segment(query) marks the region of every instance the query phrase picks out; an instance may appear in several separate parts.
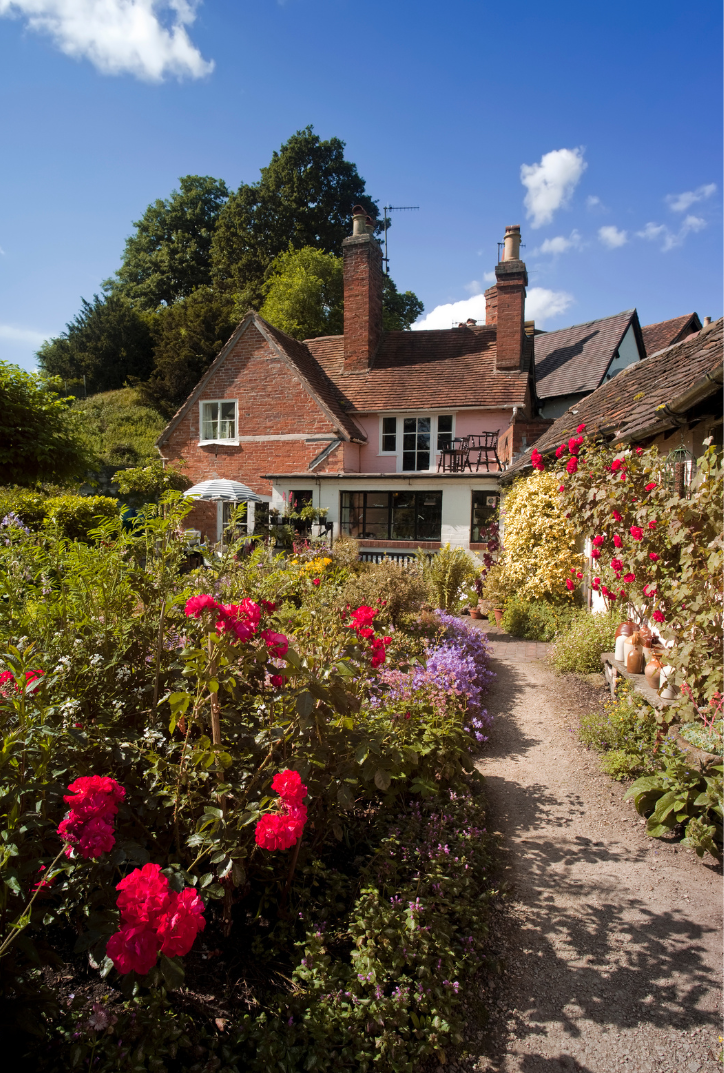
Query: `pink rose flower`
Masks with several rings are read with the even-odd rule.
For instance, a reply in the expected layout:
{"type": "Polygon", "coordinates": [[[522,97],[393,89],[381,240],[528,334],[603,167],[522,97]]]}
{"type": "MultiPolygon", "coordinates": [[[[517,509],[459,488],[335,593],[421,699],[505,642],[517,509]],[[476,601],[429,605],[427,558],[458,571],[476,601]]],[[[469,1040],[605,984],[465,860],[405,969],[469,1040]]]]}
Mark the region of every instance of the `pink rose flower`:
{"type": "Polygon", "coordinates": [[[653,620],[658,623],[662,623],[665,621],[665,617],[663,613],[659,610],[655,610],[652,616],[653,620]]]}
{"type": "Polygon", "coordinates": [[[643,536],[643,529],[637,526],[631,526],[629,531],[631,535],[635,541],[641,541],[643,536]]]}
{"type": "Polygon", "coordinates": [[[657,562],[660,558],[658,554],[654,552],[650,552],[649,557],[652,562],[657,562]]]}
{"type": "Polygon", "coordinates": [[[567,472],[572,475],[576,473],[578,469],[578,461],[576,456],[570,457],[566,466],[567,472]]]}

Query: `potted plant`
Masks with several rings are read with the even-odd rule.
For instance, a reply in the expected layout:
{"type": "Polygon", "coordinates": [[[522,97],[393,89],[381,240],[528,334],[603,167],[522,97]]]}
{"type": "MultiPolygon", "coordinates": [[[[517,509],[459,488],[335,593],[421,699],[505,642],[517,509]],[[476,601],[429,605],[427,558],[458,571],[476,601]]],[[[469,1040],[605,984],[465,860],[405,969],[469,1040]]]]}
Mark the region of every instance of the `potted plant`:
{"type": "Polygon", "coordinates": [[[501,563],[496,563],[488,572],[483,584],[483,592],[485,597],[491,605],[495,617],[496,625],[500,626],[505,609],[506,602],[514,593],[513,587],[505,568],[501,563]]]}

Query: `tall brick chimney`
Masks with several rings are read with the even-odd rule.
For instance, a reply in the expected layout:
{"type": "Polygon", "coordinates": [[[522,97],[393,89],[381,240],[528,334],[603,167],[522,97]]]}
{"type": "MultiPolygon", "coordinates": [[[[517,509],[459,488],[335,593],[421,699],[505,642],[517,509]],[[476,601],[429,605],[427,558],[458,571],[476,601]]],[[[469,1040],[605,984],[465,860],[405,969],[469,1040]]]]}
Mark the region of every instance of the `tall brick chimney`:
{"type": "Polygon", "coordinates": [[[521,367],[524,338],[524,313],[526,289],[528,280],[525,263],[520,258],[520,225],[506,226],[503,257],[495,267],[496,285],[486,292],[486,324],[488,309],[493,301],[493,296],[489,299],[490,291],[495,290],[495,322],[497,326],[497,346],[496,369],[500,371],[518,371],[521,367]]]}
{"type": "Polygon", "coordinates": [[[382,249],[372,233],[374,224],[362,206],[355,206],[353,210],[353,234],[343,240],[344,302],[344,372],[366,372],[372,364],[382,333],[382,294],[383,288],[382,249]]]}

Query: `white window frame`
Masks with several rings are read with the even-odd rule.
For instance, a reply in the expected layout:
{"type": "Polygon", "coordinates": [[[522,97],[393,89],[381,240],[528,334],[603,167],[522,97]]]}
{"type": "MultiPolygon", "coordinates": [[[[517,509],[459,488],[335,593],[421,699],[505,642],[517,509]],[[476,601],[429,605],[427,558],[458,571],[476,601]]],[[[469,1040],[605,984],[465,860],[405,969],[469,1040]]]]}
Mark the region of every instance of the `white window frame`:
{"type": "Polygon", "coordinates": [[[228,446],[239,446],[239,409],[238,400],[234,399],[227,399],[215,398],[213,399],[204,399],[199,401],[199,437],[198,446],[217,444],[228,446]],[[204,418],[203,416],[204,410],[204,405],[213,403],[224,404],[233,403],[234,409],[235,437],[229,438],[203,439],[204,418]]]}
{"type": "Polygon", "coordinates": [[[427,412],[379,413],[378,444],[378,457],[396,457],[396,472],[402,472],[402,441],[404,424],[401,428],[400,422],[406,417],[425,418],[430,418],[430,435],[431,439],[430,462],[430,468],[426,471],[422,470],[410,471],[419,473],[430,472],[436,472],[439,452],[437,448],[438,426],[438,418],[442,416],[452,416],[452,427],[451,438],[454,439],[456,434],[456,412],[452,410],[446,410],[438,413],[427,412]],[[383,418],[395,417],[396,423],[396,450],[392,452],[383,450],[383,418]]]}

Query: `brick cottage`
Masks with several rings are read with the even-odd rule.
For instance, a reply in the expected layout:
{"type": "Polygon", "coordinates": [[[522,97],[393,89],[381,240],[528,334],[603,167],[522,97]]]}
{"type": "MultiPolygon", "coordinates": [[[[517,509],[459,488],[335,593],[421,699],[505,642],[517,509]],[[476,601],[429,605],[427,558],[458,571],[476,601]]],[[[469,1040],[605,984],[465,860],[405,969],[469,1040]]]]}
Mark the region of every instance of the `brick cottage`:
{"type": "MultiPolygon", "coordinates": [[[[486,293],[486,324],[471,321],[446,330],[384,331],[382,325],[383,253],[372,233],[372,223],[359,206],[353,212],[353,233],[342,244],[344,279],[344,335],[297,341],[249,311],[202,379],[159,438],[158,447],[165,462],[186,460],[186,474],[196,483],[216,477],[237,480],[252,488],[268,506],[282,513],[290,498],[327,509],[335,536],[345,532],[358,538],[365,554],[433,549],[447,543],[479,551],[481,530],[496,509],[500,472],[553,423],[540,416],[533,345],[546,343],[545,369],[557,369],[569,362],[589,368],[585,382],[563,377],[560,393],[593,391],[602,378],[646,355],[635,311],[588,326],[574,337],[538,332],[524,318],[527,272],[520,255],[520,227],[506,227],[502,258],[495,268],[496,282],[486,293]],[[481,450],[487,434],[499,434],[497,452],[481,450]],[[592,383],[587,348],[596,347],[596,375],[592,383]]],[[[210,541],[218,540],[229,508],[200,502],[188,519],[210,541]]]]}
{"type": "MultiPolygon", "coordinates": [[[[290,497],[328,509],[335,536],[343,532],[356,536],[364,548],[397,552],[439,547],[446,542],[475,550],[482,528],[497,504],[499,466],[492,451],[479,450],[484,433],[502,433],[498,453],[502,465],[549,425],[534,418],[533,326],[523,323],[527,268],[519,258],[520,228],[506,229],[503,260],[496,266],[497,284],[487,294],[488,323],[467,322],[447,331],[382,331],[383,254],[362,209],[354,209],[353,234],[343,241],[344,289],[344,334],[299,342],[250,311],[197,386],[159,438],[158,447],[165,462],[186,460],[185,472],[194,483],[217,477],[238,480],[252,488],[270,507],[282,510],[290,497]],[[467,436],[475,437],[465,470],[451,473],[450,465],[467,461],[453,450],[467,436]]],[[[218,540],[225,517],[221,505],[199,502],[188,519],[208,540],[218,540]]]]}

